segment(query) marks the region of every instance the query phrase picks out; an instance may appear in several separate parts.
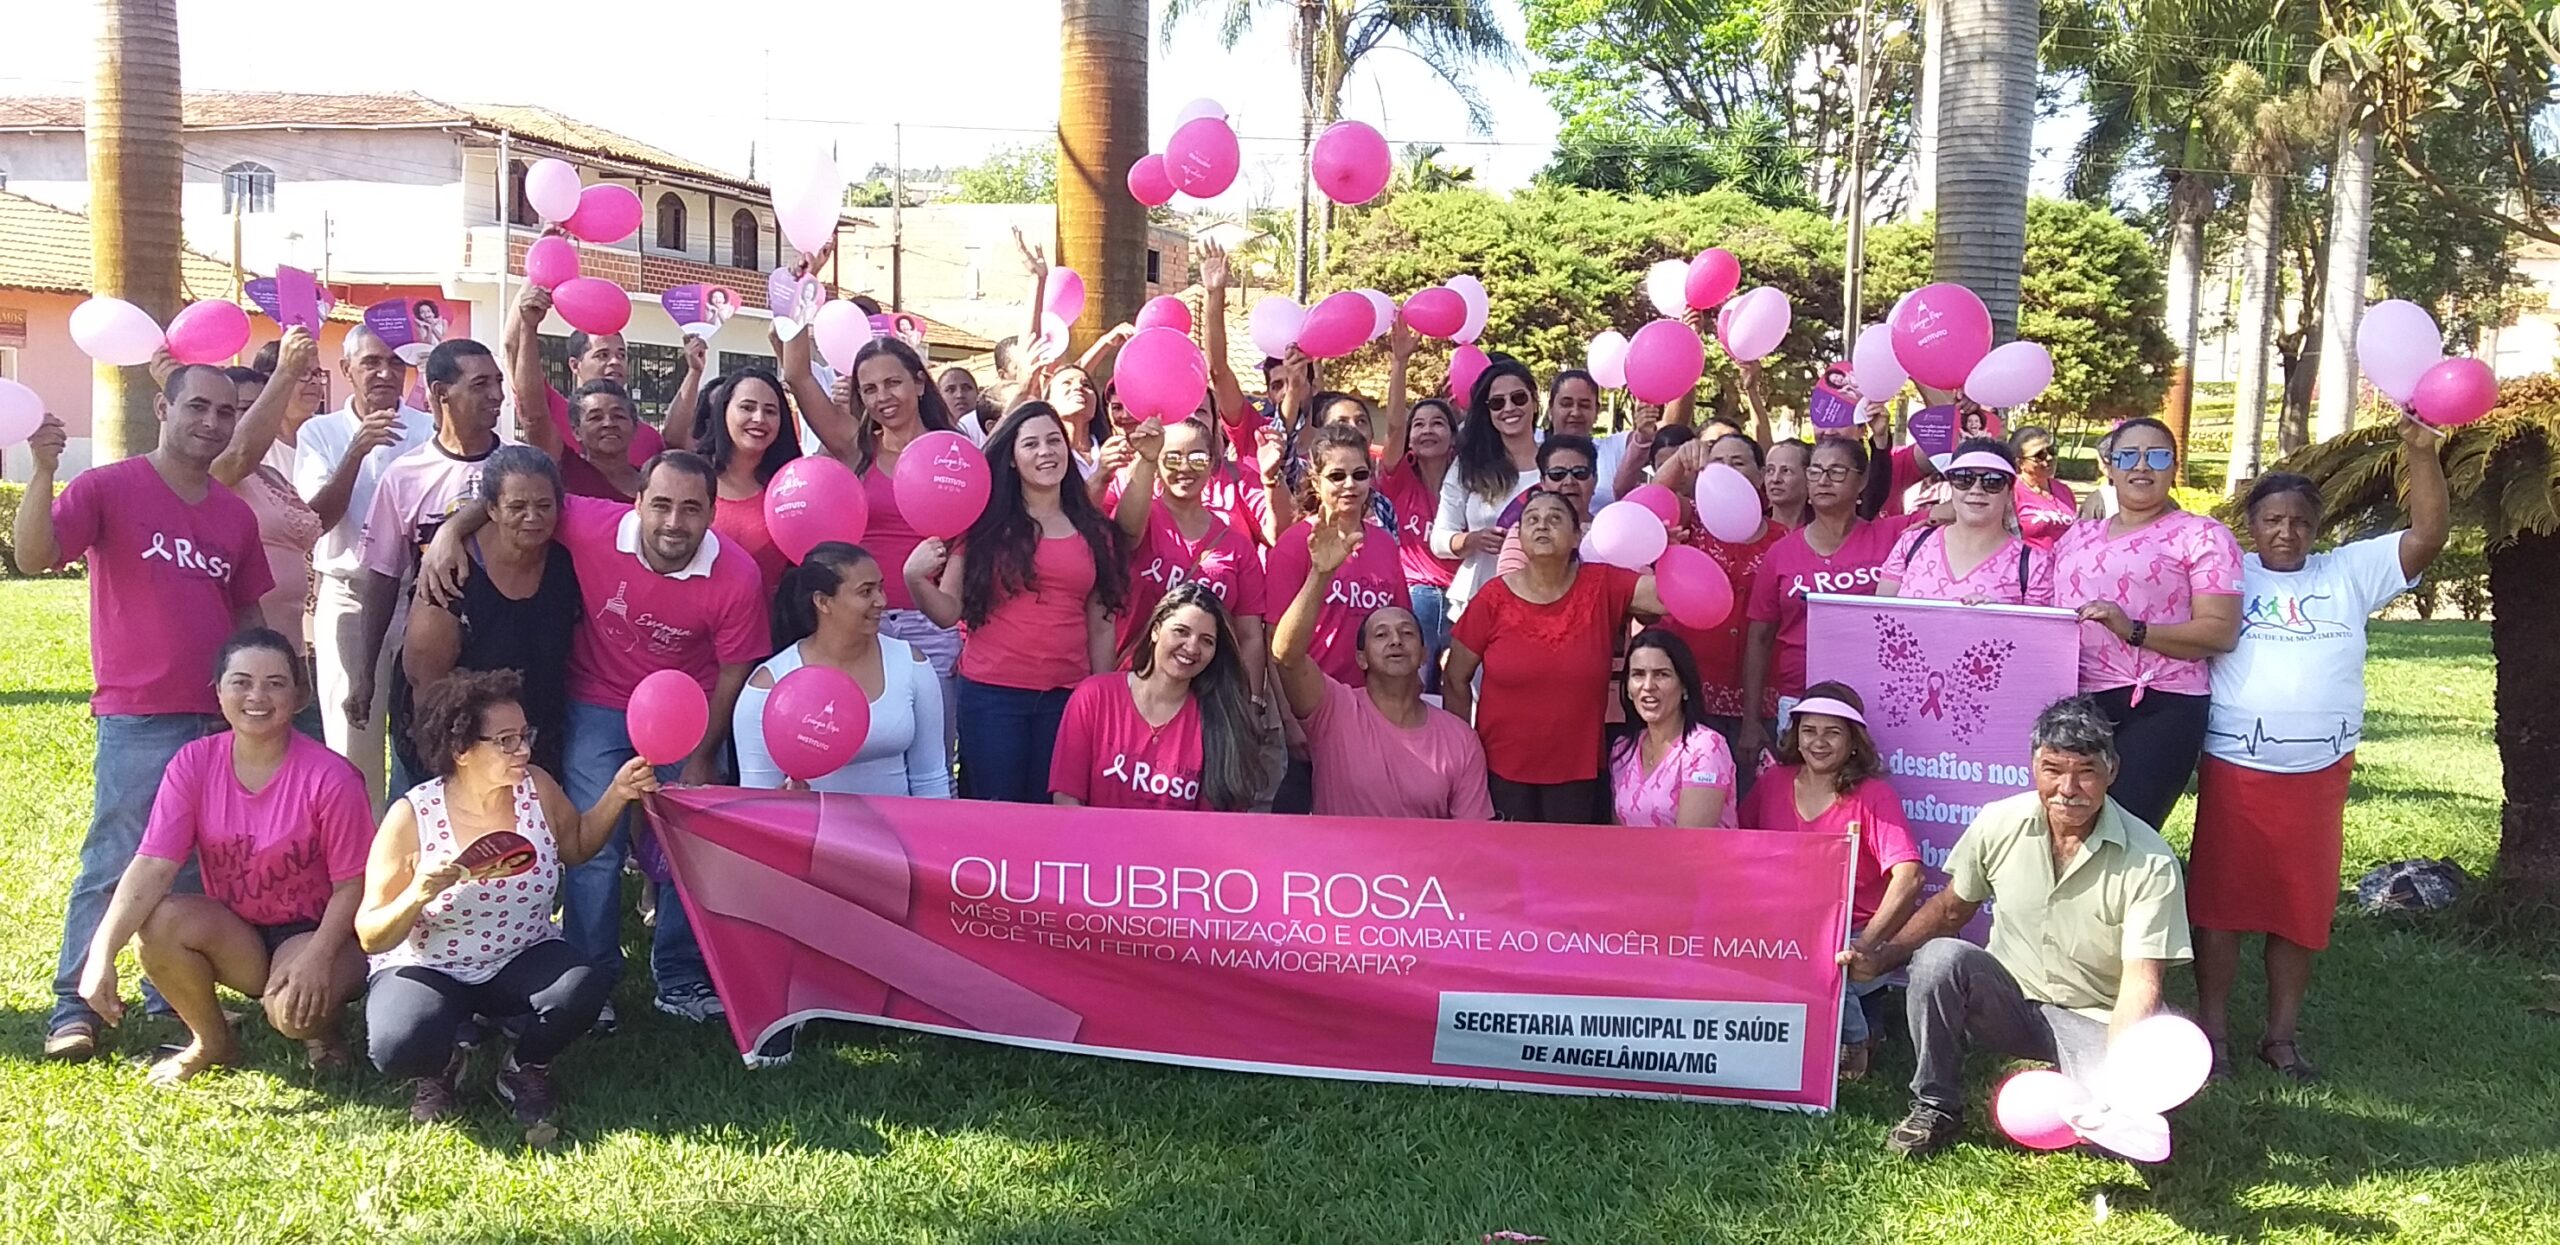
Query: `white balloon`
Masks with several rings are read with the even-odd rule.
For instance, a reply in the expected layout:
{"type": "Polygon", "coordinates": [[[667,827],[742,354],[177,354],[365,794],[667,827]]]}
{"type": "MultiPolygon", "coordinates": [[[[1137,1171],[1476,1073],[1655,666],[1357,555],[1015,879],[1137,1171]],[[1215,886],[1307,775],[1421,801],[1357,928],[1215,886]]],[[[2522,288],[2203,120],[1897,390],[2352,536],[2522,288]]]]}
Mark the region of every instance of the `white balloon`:
{"type": "Polygon", "coordinates": [[[1472,344],[1480,338],[1489,318],[1489,293],[1478,278],[1469,275],[1462,275],[1449,279],[1444,285],[1460,294],[1466,305],[1467,316],[1460,329],[1451,339],[1456,344],[1472,344]]]}
{"type": "Polygon", "coordinates": [[[1229,114],[1220,103],[1213,99],[1204,97],[1190,101],[1175,116],[1172,128],[1177,129],[1191,121],[1206,117],[1226,120],[1229,114]]]}
{"type": "Polygon", "coordinates": [[[76,345],[95,361],[113,366],[135,366],[148,363],[165,342],[162,329],[147,313],[128,301],[106,296],[94,296],[72,309],[67,328],[76,345]]]}
{"type": "Polygon", "coordinates": [[[2407,300],[2389,299],[2365,310],[2357,331],[2357,357],[2362,370],[2375,387],[2399,405],[2407,406],[2420,377],[2443,359],[2440,329],[2426,310],[2407,300]]]}
{"type": "Polygon", "coordinates": [[[1677,259],[1664,259],[1651,266],[1645,280],[1645,289],[1654,307],[1663,317],[1678,320],[1687,315],[1686,285],[1688,262],[1677,259]]]}
{"type": "Polygon", "coordinates": [[[811,149],[796,162],[786,161],[778,168],[771,186],[777,219],[788,241],[803,254],[815,254],[832,240],[842,210],[844,183],[833,157],[823,151],[811,149]]]}
{"type": "Polygon", "coordinates": [[[1765,357],[1780,344],[1791,325],[1792,306],[1782,290],[1764,286],[1745,293],[1732,303],[1725,344],[1730,355],[1738,362],[1755,362],[1765,357]]]}
{"type": "Polygon", "coordinates": [[[540,219],[546,222],[564,221],[577,210],[582,189],[580,177],[573,166],[557,158],[546,158],[537,161],[525,171],[522,186],[526,201],[540,219]]]}
{"type": "Polygon", "coordinates": [[[1376,312],[1377,318],[1368,340],[1374,341],[1390,332],[1396,323],[1398,308],[1393,298],[1379,290],[1364,288],[1357,291],[1371,303],[1376,312]]]}
{"type": "Polygon", "coordinates": [[[1893,349],[1890,323],[1877,323],[1862,330],[1852,351],[1852,374],[1862,399],[1873,402],[1887,402],[1902,389],[1909,379],[1893,349]]]}
{"type": "Polygon", "coordinates": [[[857,353],[875,335],[868,316],[857,304],[847,300],[833,300],[819,308],[811,328],[817,346],[830,368],[842,375],[852,371],[857,353]]]}
{"type": "Polygon", "coordinates": [[[26,441],[41,425],[45,410],[45,403],[41,396],[25,386],[11,380],[0,378],[0,448],[12,447],[26,441]]]}
{"type": "Polygon", "coordinates": [[[1267,357],[1276,358],[1283,356],[1295,344],[1307,317],[1307,309],[1289,297],[1274,295],[1257,300],[1249,315],[1249,335],[1255,346],[1267,357]]]}
{"type": "Polygon", "coordinates": [[[1587,350],[1587,368],[1603,388],[1616,389],[1625,387],[1625,366],[1629,345],[1627,337],[1613,329],[1604,331],[1592,337],[1587,350]]]}

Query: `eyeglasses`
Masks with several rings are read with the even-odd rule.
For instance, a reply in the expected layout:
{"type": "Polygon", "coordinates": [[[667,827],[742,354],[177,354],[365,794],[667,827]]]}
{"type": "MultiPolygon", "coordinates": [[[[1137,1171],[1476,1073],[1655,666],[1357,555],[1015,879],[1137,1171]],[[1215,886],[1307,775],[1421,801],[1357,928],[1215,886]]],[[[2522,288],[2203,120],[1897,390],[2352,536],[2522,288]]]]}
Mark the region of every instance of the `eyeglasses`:
{"type": "Polygon", "coordinates": [[[478,741],[490,744],[502,754],[529,753],[534,746],[539,733],[536,728],[527,728],[521,732],[494,736],[480,736],[478,741]]]}
{"type": "Polygon", "coordinates": [[[2024,456],[2026,460],[2041,463],[2050,463],[2056,460],[2056,452],[2052,447],[2047,446],[2024,456]]]}
{"type": "Polygon", "coordinates": [[[1488,400],[1488,411],[1498,411],[1509,407],[1528,408],[1535,404],[1535,396],[1526,389],[1513,391],[1507,396],[1500,394],[1491,395],[1488,400]]]}
{"type": "Polygon", "coordinates": [[[1194,469],[1205,469],[1211,464],[1211,456],[1205,451],[1190,451],[1188,452],[1167,452],[1160,455],[1159,464],[1164,468],[1188,467],[1194,469]]]}
{"type": "Polygon", "coordinates": [[[1373,476],[1372,468],[1363,467],[1349,470],[1336,469],[1322,473],[1321,478],[1329,483],[1340,484],[1347,482],[1369,482],[1373,476]]]}
{"type": "Polygon", "coordinates": [[[1948,472],[1944,478],[1953,489],[1959,492],[1981,491],[1986,493],[1995,494],[2007,491],[2012,481],[2011,476],[1998,472],[1969,470],[1948,472]]]}
{"type": "Polygon", "coordinates": [[[1588,481],[1594,477],[1594,469],[1587,465],[1564,467],[1560,466],[1546,468],[1543,473],[1545,479],[1550,482],[1560,483],[1568,479],[1579,481],[1588,481]]]}
{"type": "Polygon", "coordinates": [[[2130,471],[2146,468],[2153,471],[2166,471],[2174,465],[2176,454],[2175,449],[2163,447],[2113,449],[2108,455],[2109,463],[2118,471],[2130,471]]]}
{"type": "Polygon", "coordinates": [[[1809,466],[1804,469],[1805,476],[1810,480],[1829,482],[1844,482],[1860,474],[1859,469],[1839,463],[1827,466],[1809,466]]]}

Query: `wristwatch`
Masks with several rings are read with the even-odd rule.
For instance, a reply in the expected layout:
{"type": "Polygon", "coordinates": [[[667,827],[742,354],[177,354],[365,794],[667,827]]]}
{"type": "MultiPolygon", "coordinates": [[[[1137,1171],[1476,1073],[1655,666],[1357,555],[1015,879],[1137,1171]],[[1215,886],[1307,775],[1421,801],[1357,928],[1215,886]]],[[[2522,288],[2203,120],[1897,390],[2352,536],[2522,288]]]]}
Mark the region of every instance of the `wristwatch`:
{"type": "Polygon", "coordinates": [[[2132,621],[2128,641],[2129,646],[2136,649],[2143,649],[2147,636],[2148,627],[2146,622],[2138,619],[2132,621]]]}

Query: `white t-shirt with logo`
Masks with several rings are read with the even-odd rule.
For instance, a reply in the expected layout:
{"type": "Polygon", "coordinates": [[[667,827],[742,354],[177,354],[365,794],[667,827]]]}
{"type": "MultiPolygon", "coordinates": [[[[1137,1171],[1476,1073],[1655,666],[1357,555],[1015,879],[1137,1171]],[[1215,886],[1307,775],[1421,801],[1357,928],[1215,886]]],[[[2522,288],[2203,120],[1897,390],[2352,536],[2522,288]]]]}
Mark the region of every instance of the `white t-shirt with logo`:
{"type": "Polygon", "coordinates": [[[2236,649],[2210,661],[2211,699],[2205,749],[2208,755],[2231,764],[2269,772],[2304,773],[2325,769],[2358,747],[2364,715],[2368,616],[2416,583],[2401,570],[2399,532],[2312,554],[2299,571],[2269,571],[2255,552],[2243,557],[2240,633],[2236,649]]]}

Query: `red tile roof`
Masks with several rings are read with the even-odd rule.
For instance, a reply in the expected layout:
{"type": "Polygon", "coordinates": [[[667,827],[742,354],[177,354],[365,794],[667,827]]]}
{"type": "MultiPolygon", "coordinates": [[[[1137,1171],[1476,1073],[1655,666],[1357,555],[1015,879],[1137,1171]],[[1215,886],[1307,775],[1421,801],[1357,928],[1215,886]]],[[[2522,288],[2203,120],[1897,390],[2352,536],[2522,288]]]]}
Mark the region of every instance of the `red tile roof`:
{"type": "MultiPolygon", "coordinates": [[[[88,294],[93,288],[91,231],[88,217],[17,195],[0,191],[0,287],[66,294],[88,294]]],[[[229,297],[233,273],[229,264],[189,249],[182,254],[181,287],[189,301],[229,297]]]]}

